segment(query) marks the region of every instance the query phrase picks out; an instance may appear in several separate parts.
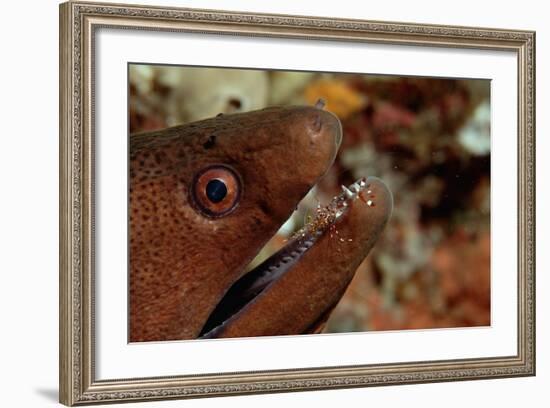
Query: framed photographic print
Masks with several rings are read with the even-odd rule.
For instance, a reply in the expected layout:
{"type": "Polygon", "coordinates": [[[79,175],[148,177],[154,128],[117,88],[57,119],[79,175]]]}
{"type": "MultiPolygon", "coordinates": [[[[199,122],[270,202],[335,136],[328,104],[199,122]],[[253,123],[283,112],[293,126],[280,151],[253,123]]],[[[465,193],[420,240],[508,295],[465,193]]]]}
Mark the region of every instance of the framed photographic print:
{"type": "Polygon", "coordinates": [[[60,5],[60,401],[70,405],[535,375],[535,299],[534,32],[157,7],[70,2],[60,5]]]}

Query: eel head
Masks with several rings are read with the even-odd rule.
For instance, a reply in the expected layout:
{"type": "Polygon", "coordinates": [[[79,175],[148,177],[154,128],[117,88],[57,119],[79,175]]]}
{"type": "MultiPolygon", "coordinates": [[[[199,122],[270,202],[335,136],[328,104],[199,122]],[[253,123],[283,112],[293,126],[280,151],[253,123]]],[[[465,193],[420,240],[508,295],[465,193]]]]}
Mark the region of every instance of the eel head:
{"type": "Polygon", "coordinates": [[[245,274],[246,267],[294,211],[299,202],[326,172],[334,161],[342,136],[341,124],[334,115],[317,107],[274,107],[252,112],[221,116],[154,132],[133,135],[130,139],[130,303],[129,340],[133,342],[303,333],[312,332],[329,313],[343,294],[357,267],[373,245],[388,219],[392,206],[391,194],[382,182],[372,178],[362,179],[345,190],[326,207],[320,207],[312,224],[306,226],[282,249],[252,271],[245,274]]]}

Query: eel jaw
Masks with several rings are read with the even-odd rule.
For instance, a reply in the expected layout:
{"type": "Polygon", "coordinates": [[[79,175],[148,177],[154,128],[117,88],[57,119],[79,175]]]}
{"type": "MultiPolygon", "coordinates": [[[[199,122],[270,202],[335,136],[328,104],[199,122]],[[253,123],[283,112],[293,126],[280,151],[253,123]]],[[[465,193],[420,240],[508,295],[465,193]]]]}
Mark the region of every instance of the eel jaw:
{"type": "MultiPolygon", "coordinates": [[[[212,312],[198,338],[237,337],[246,337],[258,335],[299,334],[311,332],[311,327],[316,327],[320,320],[328,318],[332,309],[342,296],[357,267],[371,249],[385,225],[391,213],[393,202],[391,194],[383,182],[375,177],[359,179],[348,187],[342,186],[342,192],[331,200],[329,204],[323,207],[319,206],[312,221],[296,232],[285,246],[234,283],[212,312]],[[270,292],[277,291],[276,284],[284,278],[288,281],[292,271],[300,268],[301,261],[307,256],[320,240],[329,240],[339,245],[353,242],[353,238],[343,238],[338,232],[338,226],[343,223],[354,206],[359,206],[361,212],[369,212],[368,217],[372,218],[373,228],[361,250],[354,252],[357,259],[344,267],[341,279],[342,284],[335,286],[334,294],[330,294],[326,297],[334,296],[335,300],[328,300],[329,307],[323,304],[319,306],[319,312],[310,318],[298,332],[288,332],[284,329],[258,329],[257,333],[248,329],[232,331],[231,327],[239,325],[239,320],[244,320],[248,309],[261,308],[261,302],[265,303],[268,314],[273,308],[269,300],[270,292]]],[[[330,268],[330,265],[320,265],[318,269],[330,268]]],[[[305,284],[298,280],[293,284],[305,284]]],[[[304,275],[295,271],[294,275],[304,275]]],[[[310,278],[316,279],[314,272],[310,278]]]]}

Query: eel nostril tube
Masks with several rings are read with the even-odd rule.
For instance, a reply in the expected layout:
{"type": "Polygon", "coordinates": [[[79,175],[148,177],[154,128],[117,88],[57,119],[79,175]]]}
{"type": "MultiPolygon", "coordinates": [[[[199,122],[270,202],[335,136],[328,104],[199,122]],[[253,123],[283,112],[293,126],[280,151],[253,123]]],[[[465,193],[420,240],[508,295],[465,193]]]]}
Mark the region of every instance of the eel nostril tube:
{"type": "Polygon", "coordinates": [[[320,109],[324,109],[324,108],[326,104],[325,100],[323,98],[319,98],[315,104],[314,105],[315,108],[320,109]]]}

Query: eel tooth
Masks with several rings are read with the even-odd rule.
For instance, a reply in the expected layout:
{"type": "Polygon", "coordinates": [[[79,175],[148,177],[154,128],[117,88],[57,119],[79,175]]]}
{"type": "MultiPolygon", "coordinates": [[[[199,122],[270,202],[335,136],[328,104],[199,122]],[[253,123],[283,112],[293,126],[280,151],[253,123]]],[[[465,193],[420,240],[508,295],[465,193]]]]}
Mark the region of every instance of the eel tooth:
{"type": "Polygon", "coordinates": [[[354,193],[349,189],[346,186],[342,185],[341,187],[347,199],[354,197],[354,193]]]}
{"type": "Polygon", "coordinates": [[[354,193],[358,193],[360,191],[360,187],[355,183],[354,183],[350,186],[350,190],[354,193]]]}

